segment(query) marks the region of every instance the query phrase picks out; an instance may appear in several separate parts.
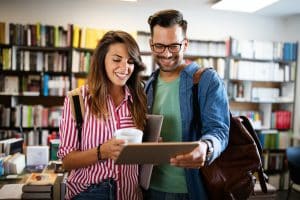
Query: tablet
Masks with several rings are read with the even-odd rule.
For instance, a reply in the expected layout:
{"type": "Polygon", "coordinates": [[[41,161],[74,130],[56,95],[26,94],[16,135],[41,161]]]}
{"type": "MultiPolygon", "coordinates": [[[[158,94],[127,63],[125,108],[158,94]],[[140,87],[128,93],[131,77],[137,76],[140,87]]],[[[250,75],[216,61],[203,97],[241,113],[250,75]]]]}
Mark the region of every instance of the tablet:
{"type": "Polygon", "coordinates": [[[146,122],[146,124],[143,136],[143,142],[157,142],[159,137],[160,137],[160,134],[163,121],[163,115],[161,115],[147,114],[146,117],[147,117],[146,122]]]}
{"type": "MultiPolygon", "coordinates": [[[[161,129],[163,121],[163,115],[147,114],[146,126],[144,130],[143,138],[143,142],[157,142],[160,136],[161,129]]],[[[152,171],[153,171],[153,164],[142,164],[144,165],[140,165],[139,182],[142,188],[146,190],[148,189],[150,184],[152,171]]]]}
{"type": "Polygon", "coordinates": [[[166,164],[170,162],[170,158],[180,154],[188,153],[198,146],[198,142],[160,142],[162,143],[154,142],[147,142],[139,144],[125,144],[120,154],[115,162],[117,164],[166,164]]]}

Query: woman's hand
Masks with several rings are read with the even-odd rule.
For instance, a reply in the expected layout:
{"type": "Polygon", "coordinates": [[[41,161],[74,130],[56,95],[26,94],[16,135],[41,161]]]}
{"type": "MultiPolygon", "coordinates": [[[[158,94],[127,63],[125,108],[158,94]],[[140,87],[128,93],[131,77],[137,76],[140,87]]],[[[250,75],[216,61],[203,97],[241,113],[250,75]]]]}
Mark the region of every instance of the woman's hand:
{"type": "Polygon", "coordinates": [[[111,139],[102,144],[100,148],[101,158],[104,159],[109,159],[116,160],[119,155],[121,150],[122,150],[124,143],[125,145],[125,140],[120,139],[116,139],[115,138],[111,139]]]}

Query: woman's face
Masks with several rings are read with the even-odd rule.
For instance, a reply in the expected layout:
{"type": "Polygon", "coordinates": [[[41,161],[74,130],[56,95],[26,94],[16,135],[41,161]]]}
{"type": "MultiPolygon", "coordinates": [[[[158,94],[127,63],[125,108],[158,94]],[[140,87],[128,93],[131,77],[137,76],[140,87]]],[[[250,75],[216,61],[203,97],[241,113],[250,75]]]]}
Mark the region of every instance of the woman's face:
{"type": "Polygon", "coordinates": [[[108,77],[112,84],[112,86],[121,86],[121,87],[125,85],[127,81],[130,77],[133,72],[134,68],[134,60],[131,58],[129,56],[126,45],[122,43],[114,43],[116,44],[111,44],[108,49],[108,51],[105,58],[105,69],[108,77]]]}

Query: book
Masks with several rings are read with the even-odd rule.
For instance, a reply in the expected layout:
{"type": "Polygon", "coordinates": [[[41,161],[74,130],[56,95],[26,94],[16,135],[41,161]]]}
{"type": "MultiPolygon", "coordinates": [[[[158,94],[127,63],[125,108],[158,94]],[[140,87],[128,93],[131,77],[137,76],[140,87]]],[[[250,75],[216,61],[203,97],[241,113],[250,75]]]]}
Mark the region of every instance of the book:
{"type": "Polygon", "coordinates": [[[42,193],[44,192],[51,193],[52,191],[53,186],[51,185],[24,185],[22,188],[22,192],[25,193],[29,193],[33,192],[38,193],[42,193]]]}
{"type": "Polygon", "coordinates": [[[21,199],[22,193],[22,188],[24,184],[4,184],[2,188],[0,190],[0,199],[7,199],[5,200],[12,199],[21,199]]]}
{"type": "Polygon", "coordinates": [[[50,193],[23,193],[22,195],[22,199],[26,199],[31,200],[35,199],[44,200],[51,200],[52,198],[52,194],[50,193]]]}
{"type": "Polygon", "coordinates": [[[67,172],[66,171],[63,175],[62,179],[60,183],[60,199],[64,199],[66,191],[66,185],[68,178],[69,173],[67,172]]]}
{"type": "Polygon", "coordinates": [[[57,174],[53,173],[31,173],[31,174],[27,180],[26,181],[26,185],[54,185],[55,181],[57,177],[57,174]]]}

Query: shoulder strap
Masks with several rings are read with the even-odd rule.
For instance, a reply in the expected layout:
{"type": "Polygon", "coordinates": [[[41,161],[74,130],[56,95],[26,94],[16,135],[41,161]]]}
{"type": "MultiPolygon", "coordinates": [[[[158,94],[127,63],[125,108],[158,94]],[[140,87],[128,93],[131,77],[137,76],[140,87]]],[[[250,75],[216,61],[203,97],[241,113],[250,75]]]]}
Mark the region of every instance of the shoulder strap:
{"type": "Polygon", "coordinates": [[[73,90],[68,92],[68,96],[70,101],[71,107],[71,112],[73,119],[77,120],[76,119],[76,114],[77,114],[75,110],[75,106],[77,106],[81,108],[77,110],[82,113],[81,114],[82,119],[83,119],[85,111],[84,106],[83,98],[81,93],[81,89],[79,88],[77,88],[73,90]],[[79,101],[80,102],[74,102],[73,97],[75,96],[79,101]],[[78,103],[80,104],[77,104],[78,103]]]}
{"type": "MultiPolygon", "coordinates": [[[[248,132],[251,136],[255,142],[260,158],[262,158],[262,147],[259,141],[257,134],[253,128],[249,120],[246,116],[239,116],[240,119],[242,119],[242,123],[246,128],[248,132]]],[[[261,188],[264,193],[267,193],[268,190],[267,189],[266,180],[268,179],[265,173],[264,172],[263,167],[261,162],[260,167],[257,172],[258,174],[259,181],[261,188]]],[[[263,160],[261,159],[260,159],[261,161],[263,160]]]]}
{"type": "Polygon", "coordinates": [[[200,68],[194,73],[193,78],[193,83],[194,85],[199,83],[200,80],[203,73],[204,72],[209,69],[211,68],[200,67],[202,68],[200,68]]]}
{"type": "Polygon", "coordinates": [[[200,127],[199,128],[200,123],[196,123],[199,122],[200,113],[199,109],[198,94],[198,84],[200,80],[202,75],[206,70],[211,69],[209,68],[200,67],[194,74],[193,77],[193,89],[192,87],[193,93],[193,111],[194,109],[193,116],[193,120],[192,122],[195,126],[198,131],[200,127]]]}
{"type": "Polygon", "coordinates": [[[84,108],[84,104],[83,99],[80,88],[77,88],[67,93],[70,101],[71,113],[74,120],[75,118],[76,123],[76,127],[78,132],[78,137],[79,149],[81,145],[81,139],[82,127],[84,116],[85,111],[84,108]]]}

